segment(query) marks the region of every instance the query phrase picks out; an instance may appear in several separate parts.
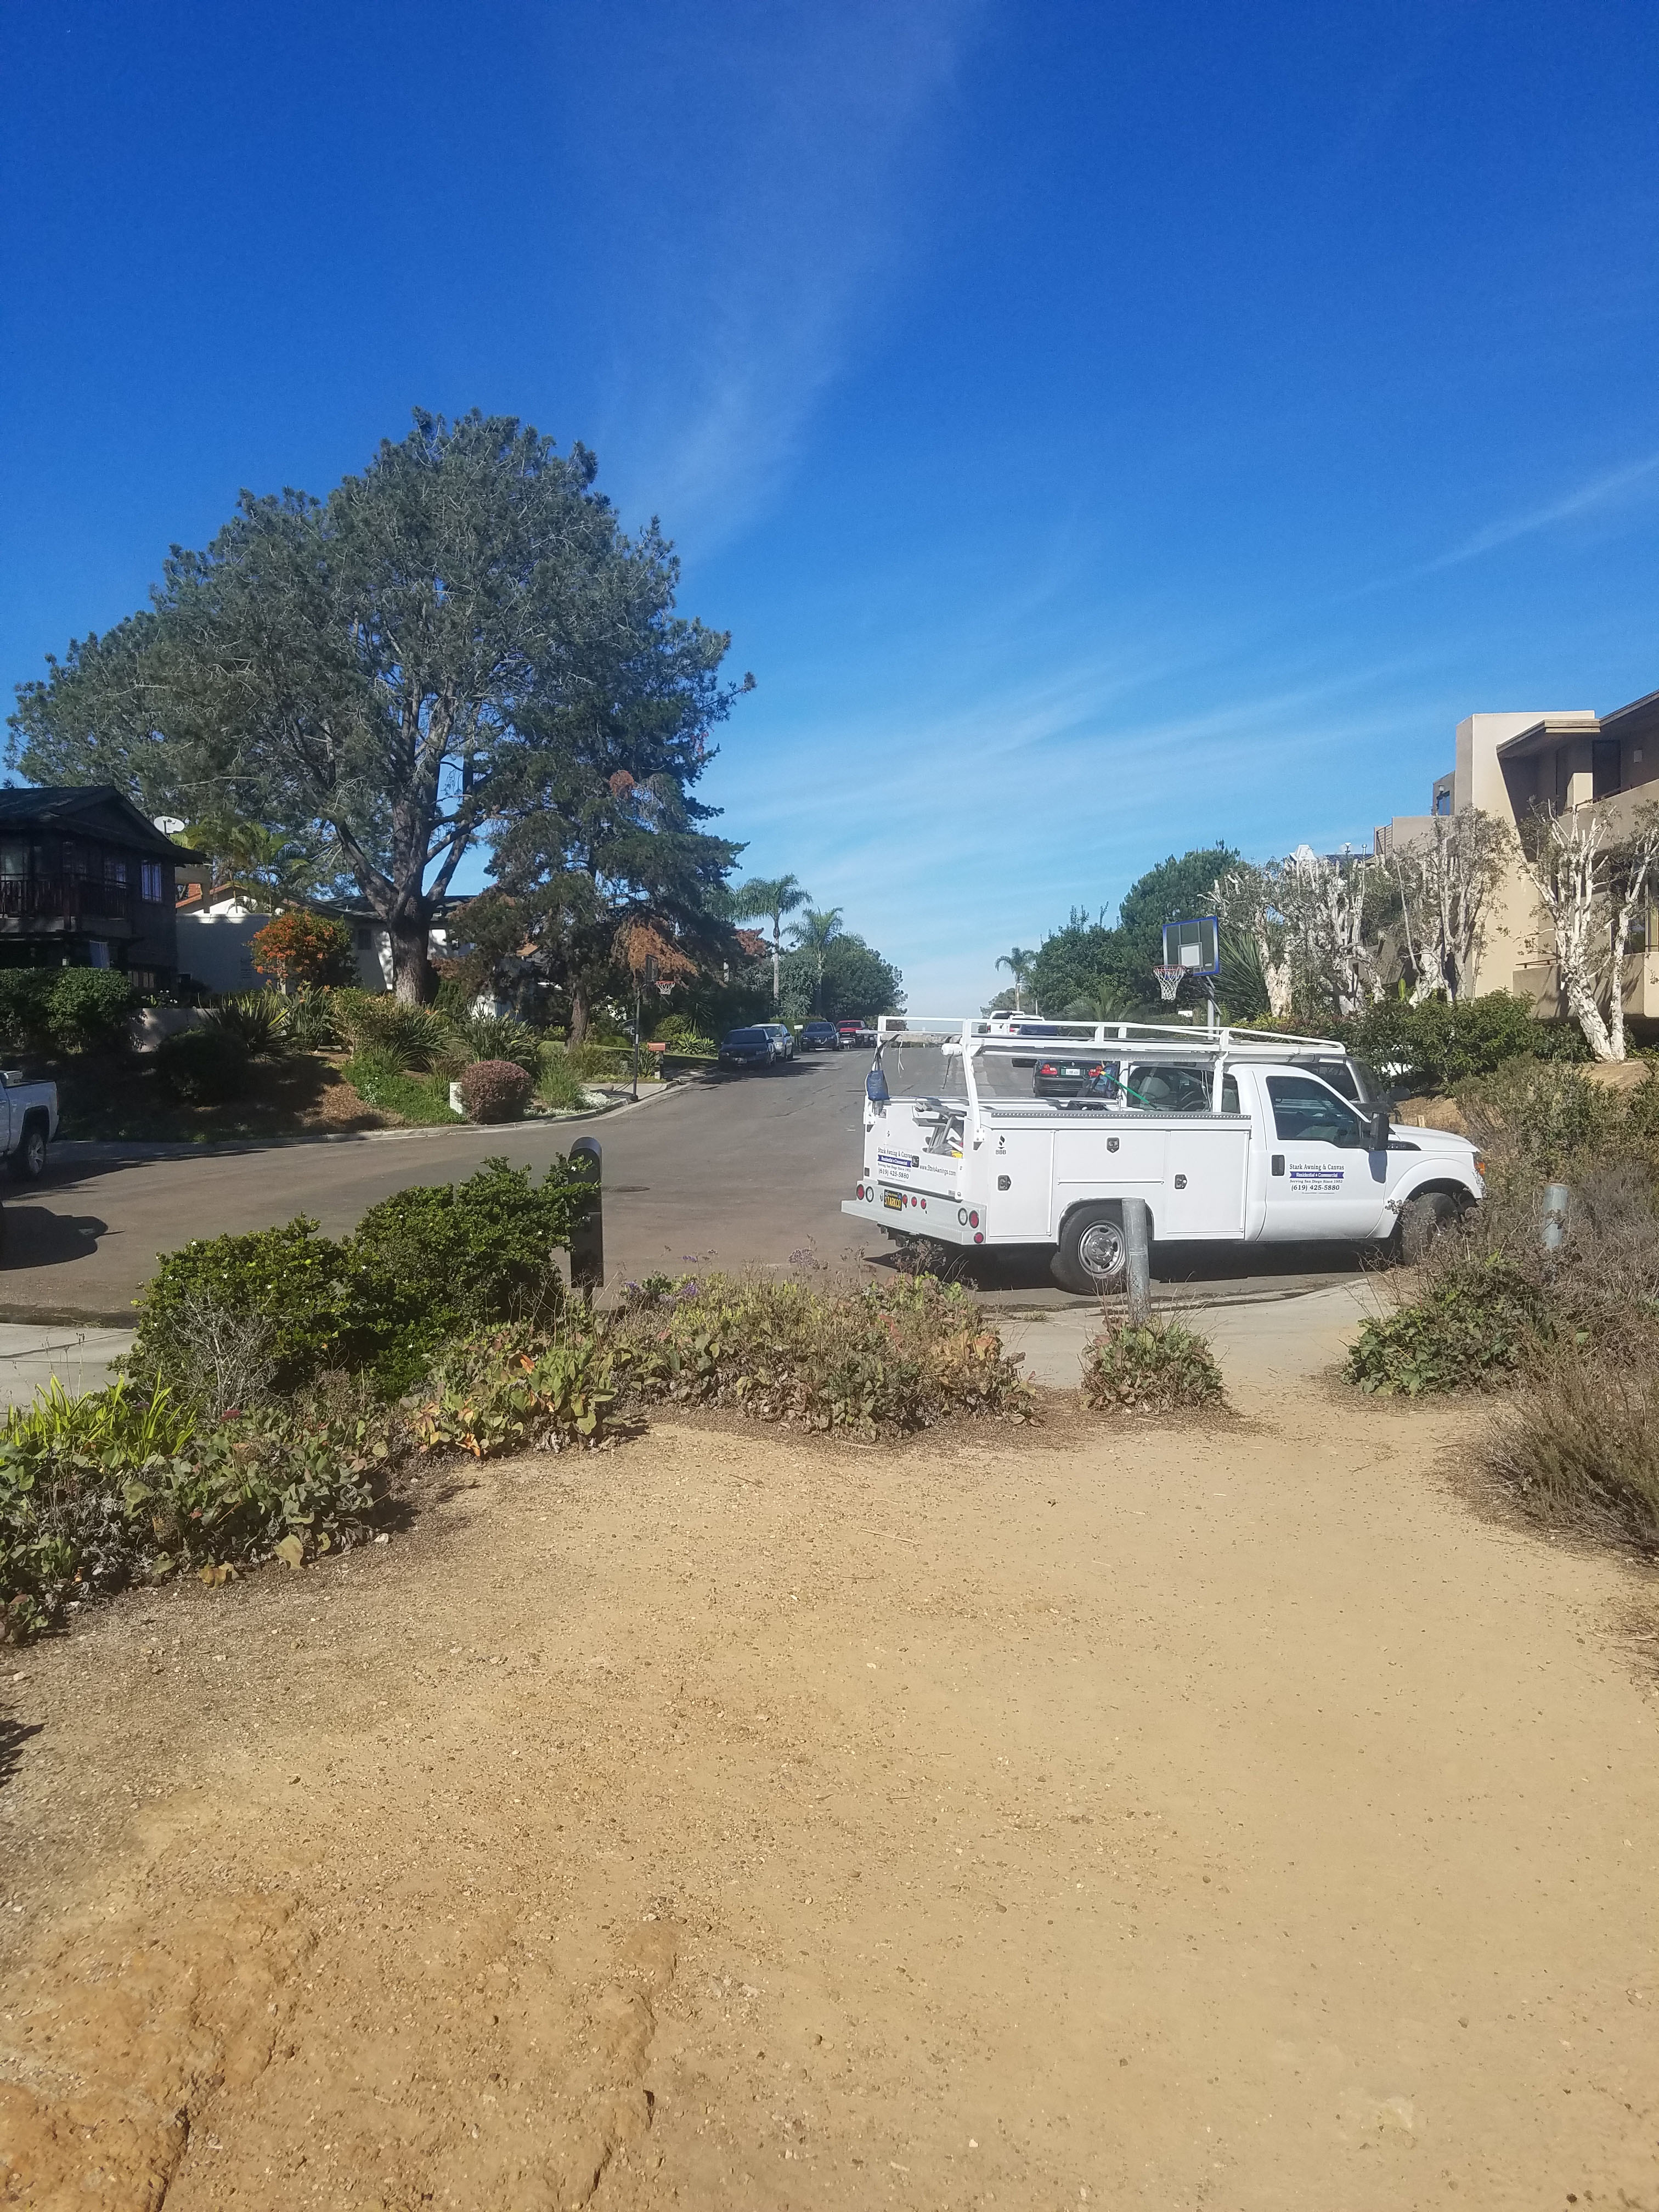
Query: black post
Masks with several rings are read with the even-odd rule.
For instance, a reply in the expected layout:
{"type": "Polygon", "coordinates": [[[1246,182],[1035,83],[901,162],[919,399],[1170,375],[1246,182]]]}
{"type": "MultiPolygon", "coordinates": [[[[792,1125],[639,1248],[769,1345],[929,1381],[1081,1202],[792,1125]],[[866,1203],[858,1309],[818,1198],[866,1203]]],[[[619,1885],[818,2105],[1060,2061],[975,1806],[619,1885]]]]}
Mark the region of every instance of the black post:
{"type": "Polygon", "coordinates": [[[602,1147],[596,1139],[584,1135],[573,1143],[568,1158],[568,1175],[573,1182],[591,1186],[592,1194],[572,1224],[569,1250],[572,1288],[589,1297],[604,1285],[605,1274],[602,1194],[602,1147]]]}

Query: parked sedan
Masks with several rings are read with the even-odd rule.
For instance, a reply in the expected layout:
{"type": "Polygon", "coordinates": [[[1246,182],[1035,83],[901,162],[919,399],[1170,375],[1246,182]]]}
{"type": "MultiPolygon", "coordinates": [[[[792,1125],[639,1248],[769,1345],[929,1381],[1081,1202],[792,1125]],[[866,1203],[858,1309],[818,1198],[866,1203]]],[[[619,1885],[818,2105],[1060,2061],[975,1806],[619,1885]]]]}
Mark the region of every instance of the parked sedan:
{"type": "Polygon", "coordinates": [[[842,1035],[835,1024],[822,1018],[814,1018],[806,1022],[799,1031],[798,1042],[801,1051],[822,1049],[842,1050],[843,1042],[842,1035]]]}
{"type": "Polygon", "coordinates": [[[732,1030],[720,1042],[717,1062],[721,1068],[767,1067],[781,1055],[775,1036],[769,1027],[756,1026],[732,1030]]]}
{"type": "Polygon", "coordinates": [[[1109,1064],[1103,1063],[1085,1049],[1042,1057],[1036,1061],[1033,1083],[1034,1095],[1040,1097],[1073,1097],[1090,1088],[1099,1088],[1108,1080],[1109,1064]]]}
{"type": "Polygon", "coordinates": [[[786,1023],[775,1022],[763,1025],[776,1046],[776,1057],[785,1060],[793,1060],[795,1050],[794,1036],[786,1023]]]}

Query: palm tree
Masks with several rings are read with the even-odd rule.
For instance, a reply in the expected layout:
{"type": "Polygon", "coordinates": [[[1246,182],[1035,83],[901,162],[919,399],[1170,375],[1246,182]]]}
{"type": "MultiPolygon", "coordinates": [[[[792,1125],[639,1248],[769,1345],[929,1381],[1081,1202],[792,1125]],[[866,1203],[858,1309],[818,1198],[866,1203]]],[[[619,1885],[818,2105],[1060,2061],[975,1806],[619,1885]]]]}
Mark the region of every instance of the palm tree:
{"type": "Polygon", "coordinates": [[[773,945],[772,958],[775,1010],[780,1003],[780,958],[782,918],[809,905],[811,897],[792,873],[775,878],[753,878],[739,886],[732,895],[732,910],[735,919],[769,920],[772,926],[773,945]]]}
{"type": "Polygon", "coordinates": [[[1036,952],[1014,946],[1007,955],[1000,957],[994,963],[998,969],[1008,969],[1012,980],[1014,993],[1014,1012],[1023,1012],[1020,1002],[1022,989],[1029,982],[1036,952]]]}
{"type": "Polygon", "coordinates": [[[829,947],[842,933],[842,909],[837,908],[826,910],[809,910],[804,921],[792,924],[791,934],[793,945],[807,953],[813,964],[815,979],[813,1004],[815,1012],[821,1012],[823,981],[829,947]]]}

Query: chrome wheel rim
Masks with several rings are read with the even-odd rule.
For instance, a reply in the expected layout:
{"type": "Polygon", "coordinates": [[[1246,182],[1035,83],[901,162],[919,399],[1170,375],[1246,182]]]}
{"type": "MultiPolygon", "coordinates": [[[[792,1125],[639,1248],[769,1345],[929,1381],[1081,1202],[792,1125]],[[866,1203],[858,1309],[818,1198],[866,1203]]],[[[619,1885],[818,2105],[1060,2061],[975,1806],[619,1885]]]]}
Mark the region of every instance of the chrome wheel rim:
{"type": "Polygon", "coordinates": [[[1079,1262],[1085,1272],[1097,1280],[1108,1279],[1121,1271],[1124,1263],[1124,1242],[1121,1225],[1112,1221],[1099,1221],[1091,1224],[1079,1240],[1078,1250],[1079,1262]]]}

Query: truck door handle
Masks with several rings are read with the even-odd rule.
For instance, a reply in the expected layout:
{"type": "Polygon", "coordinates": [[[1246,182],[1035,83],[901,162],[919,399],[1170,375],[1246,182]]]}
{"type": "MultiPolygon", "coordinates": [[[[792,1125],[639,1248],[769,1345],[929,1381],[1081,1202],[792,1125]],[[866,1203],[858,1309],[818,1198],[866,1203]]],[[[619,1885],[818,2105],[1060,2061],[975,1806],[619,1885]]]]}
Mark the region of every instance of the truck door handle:
{"type": "Polygon", "coordinates": [[[1281,1153],[1276,1153],[1271,1156],[1271,1175],[1276,1177],[1283,1177],[1285,1172],[1285,1156],[1281,1153]]]}

